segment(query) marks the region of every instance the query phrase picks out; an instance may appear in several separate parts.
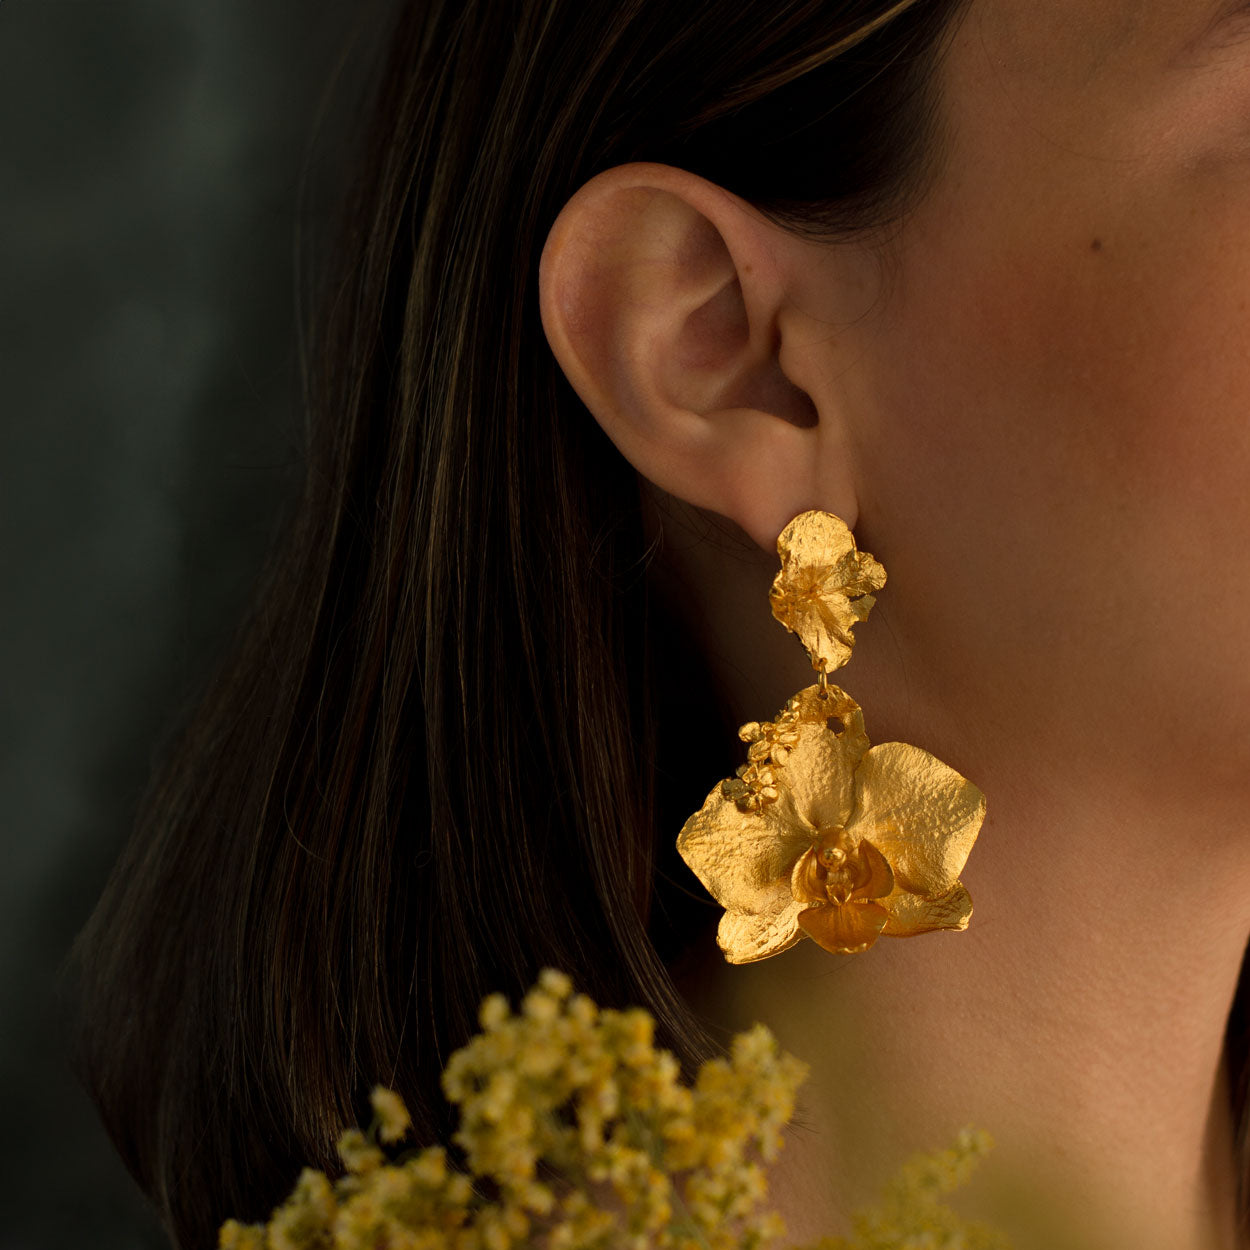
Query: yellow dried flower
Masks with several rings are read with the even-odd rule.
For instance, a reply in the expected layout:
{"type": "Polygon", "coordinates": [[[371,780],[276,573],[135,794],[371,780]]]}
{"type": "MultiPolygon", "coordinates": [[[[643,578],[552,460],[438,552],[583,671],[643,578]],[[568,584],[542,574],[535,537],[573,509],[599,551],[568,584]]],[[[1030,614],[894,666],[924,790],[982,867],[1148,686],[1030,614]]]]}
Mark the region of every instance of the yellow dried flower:
{"type": "Polygon", "coordinates": [[[486,997],[482,1002],[479,1009],[479,1021],[483,1029],[489,1031],[497,1027],[508,1018],[509,1011],[506,998],[502,994],[494,993],[486,997]]]}
{"type": "Polygon", "coordinates": [[[443,1183],[447,1176],[446,1151],[442,1146],[426,1147],[415,1159],[410,1161],[409,1165],[416,1180],[426,1187],[433,1188],[443,1183]]]}
{"type": "Polygon", "coordinates": [[[364,1133],[357,1129],[348,1129],[341,1135],[337,1144],[338,1153],[344,1165],[351,1173],[364,1174],[372,1171],[383,1164],[385,1160],[385,1154],[380,1148],[369,1142],[364,1133]]]}
{"type": "Polygon", "coordinates": [[[306,1168],[302,1172],[292,1195],[275,1211],[268,1224],[268,1238],[270,1250],[333,1250],[332,1230],[336,1209],[335,1195],[330,1182],[321,1172],[306,1168]]]}
{"type": "Polygon", "coordinates": [[[547,993],[560,1000],[567,999],[572,993],[572,982],[568,975],[558,970],[550,968],[546,968],[541,971],[538,982],[538,986],[547,993]]]}
{"type": "Polygon", "coordinates": [[[885,1187],[880,1204],[854,1216],[852,1238],[827,1237],[806,1250],[897,1250],[932,1247],[944,1250],[1010,1250],[1010,1242],[1002,1233],[978,1221],[966,1221],[941,1199],[966,1181],[993,1144],[989,1134],[969,1128],[962,1130],[952,1147],[913,1157],[885,1187]]]}
{"type": "Polygon", "coordinates": [[[370,1099],[373,1110],[379,1121],[379,1139],[384,1143],[393,1144],[401,1140],[412,1127],[411,1117],[405,1104],[398,1094],[384,1086],[376,1086],[371,1093],[370,1099]]]}
{"type": "MultiPolygon", "coordinates": [[[[376,1141],[355,1128],[344,1133],[338,1146],[348,1173],[332,1184],[322,1173],[306,1169],[291,1196],[264,1226],[227,1221],[219,1232],[219,1250],[509,1250],[541,1246],[551,1250],[766,1250],[784,1236],[784,1223],[766,1207],[767,1179],[763,1165],[776,1157],[806,1067],[782,1051],[763,1024],[735,1038],[727,1056],[704,1063],[692,1087],[684,1084],[674,1055],[654,1045],[655,1022],[644,1010],[600,1010],[561,974],[546,969],[515,1015],[499,995],[482,1004],[483,1031],[452,1056],[443,1073],[444,1088],[461,1113],[455,1141],[463,1149],[468,1172],[454,1168],[440,1145],[390,1159],[382,1148],[408,1133],[412,1121],[400,1095],[379,1086],[372,1094],[376,1141]]],[[[950,1151],[910,1163],[880,1208],[856,1223],[856,1242],[827,1242],[821,1250],[899,1250],[939,1245],[947,1250],[991,1250],[995,1242],[888,1239],[915,1229],[962,1229],[938,1198],[964,1177],[985,1143],[970,1135],[950,1151]]]]}
{"type": "Polygon", "coordinates": [[[265,1225],[245,1225],[232,1219],[225,1222],[220,1228],[218,1238],[218,1250],[267,1250],[267,1234],[265,1225]]]}

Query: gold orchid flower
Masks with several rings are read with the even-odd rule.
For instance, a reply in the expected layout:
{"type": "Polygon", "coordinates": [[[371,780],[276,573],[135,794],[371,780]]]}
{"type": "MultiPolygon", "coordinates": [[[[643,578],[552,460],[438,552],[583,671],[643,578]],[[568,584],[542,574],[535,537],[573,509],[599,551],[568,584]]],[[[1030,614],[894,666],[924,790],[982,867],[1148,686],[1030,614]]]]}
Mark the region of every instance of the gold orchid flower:
{"type": "Polygon", "coordinates": [[[854,641],[851,630],[855,623],[866,619],[875,601],[873,593],[885,586],[885,568],[870,554],[858,551],[849,527],[837,516],[823,511],[808,511],[794,518],[781,533],[776,543],[782,566],[773,583],[769,596],[773,615],[802,641],[817,671],[832,672],[849,661],[854,641]]]}
{"type": "Polygon", "coordinates": [[[972,911],[971,898],[958,878],[982,824],[986,804],[979,789],[933,755],[905,743],[869,744],[859,706],[837,686],[812,686],[790,699],[774,722],[743,725],[739,737],[750,743],[747,765],[711,791],[701,810],[685,821],[676,846],[685,861],[725,910],[718,927],[718,943],[730,963],[754,962],[787,950],[805,934],[830,952],[850,954],[869,949],[880,936],[910,936],[939,929],[965,930],[972,911]]]}

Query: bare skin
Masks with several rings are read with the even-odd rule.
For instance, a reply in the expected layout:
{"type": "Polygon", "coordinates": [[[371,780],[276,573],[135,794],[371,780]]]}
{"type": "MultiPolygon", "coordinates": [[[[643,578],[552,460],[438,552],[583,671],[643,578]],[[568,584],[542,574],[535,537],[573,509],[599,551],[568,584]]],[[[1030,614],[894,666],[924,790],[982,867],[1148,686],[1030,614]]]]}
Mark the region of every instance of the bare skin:
{"type": "Polygon", "coordinates": [[[959,769],[987,794],[989,816],[963,877],[976,906],[968,932],[883,941],[863,956],[831,956],[809,942],[764,963],[731,968],[713,948],[683,975],[699,1011],[727,1029],[764,1019],[812,1068],[803,1109],[811,1128],[793,1134],[775,1192],[796,1238],[836,1229],[908,1152],[947,1142],[964,1122],[988,1127],[999,1145],[964,1205],[1008,1226],[1020,1245],[1234,1250],[1234,1169],[1221,1038],[1250,929],[1250,202],[1250,6],[1200,0],[972,0],[940,73],[949,153],[935,185],[891,240],[817,246],[774,228],[739,199],[679,169],[638,163],[606,171],[580,190],[555,224],[542,260],[542,313],[554,353],[589,409],[660,499],[669,559],[742,721],[768,715],[811,677],[799,645],[769,617],[766,598],[779,530],[806,507],[837,512],[890,576],[840,681],[862,704],[873,741],[912,741],[959,769]],[[1015,1208],[999,1184],[1022,1176],[1040,1206],[1078,1221],[1061,1242],[1015,1208]]]}

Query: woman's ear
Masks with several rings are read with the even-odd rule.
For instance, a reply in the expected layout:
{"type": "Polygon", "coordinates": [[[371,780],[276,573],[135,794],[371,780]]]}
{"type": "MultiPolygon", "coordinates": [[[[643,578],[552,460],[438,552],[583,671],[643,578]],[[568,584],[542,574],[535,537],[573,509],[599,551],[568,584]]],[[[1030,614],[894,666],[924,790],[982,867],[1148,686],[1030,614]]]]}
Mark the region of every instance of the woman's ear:
{"type": "Polygon", "coordinates": [[[810,276],[814,245],[774,226],[748,204],[704,179],[670,166],[637,162],[608,169],[583,185],[562,210],[551,230],[540,263],[541,317],[549,343],[569,382],[619,450],[645,478],[675,497],[730,518],[768,551],[793,515],[820,506],[855,524],[857,505],[847,458],[836,453],[845,440],[836,396],[820,389],[831,373],[813,353],[829,346],[830,326],[801,311],[794,287],[810,276]]]}

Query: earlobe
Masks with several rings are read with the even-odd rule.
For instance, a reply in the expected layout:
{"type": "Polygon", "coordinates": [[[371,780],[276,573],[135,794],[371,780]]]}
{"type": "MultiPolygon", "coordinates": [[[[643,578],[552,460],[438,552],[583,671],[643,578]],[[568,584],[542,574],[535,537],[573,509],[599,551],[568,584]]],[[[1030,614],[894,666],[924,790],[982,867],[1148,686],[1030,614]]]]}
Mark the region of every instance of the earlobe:
{"type": "Polygon", "coordinates": [[[778,251],[792,239],[731,194],[684,170],[640,163],[611,168],[584,185],[569,201],[551,229],[540,263],[540,314],[550,345],[571,385],[620,451],[642,475],[670,495],[732,519],[760,545],[770,551],[780,530],[797,513],[816,506],[831,509],[854,523],[854,493],[822,457],[830,435],[820,401],[782,370],[782,338],[796,327],[778,251]]]}

